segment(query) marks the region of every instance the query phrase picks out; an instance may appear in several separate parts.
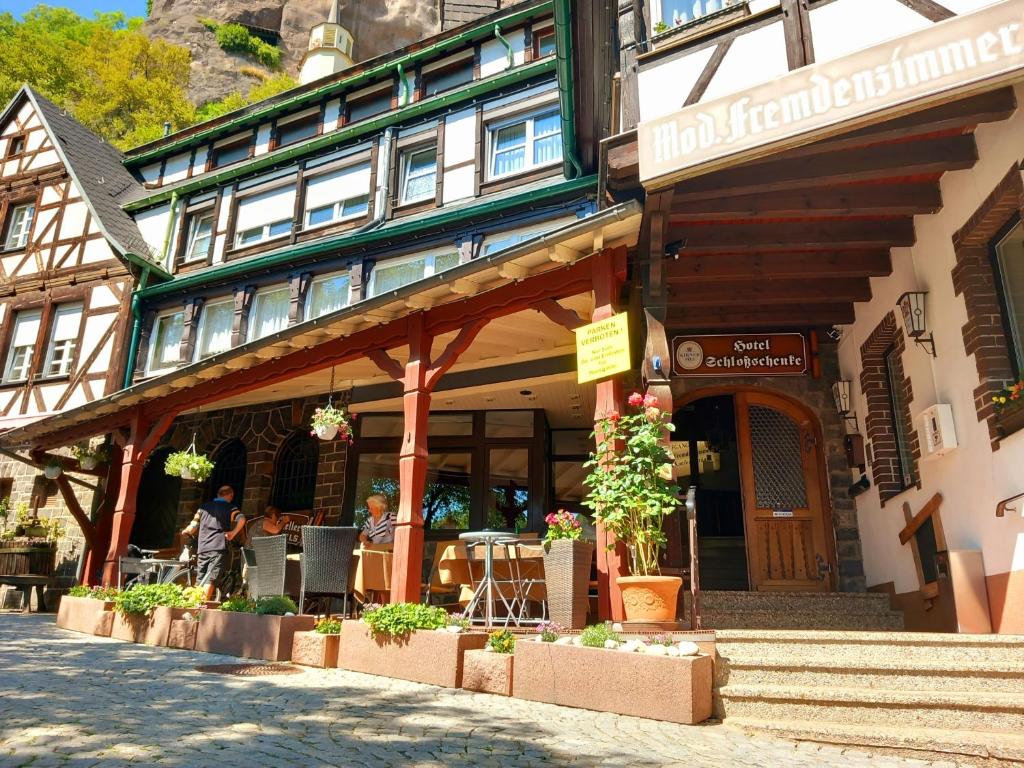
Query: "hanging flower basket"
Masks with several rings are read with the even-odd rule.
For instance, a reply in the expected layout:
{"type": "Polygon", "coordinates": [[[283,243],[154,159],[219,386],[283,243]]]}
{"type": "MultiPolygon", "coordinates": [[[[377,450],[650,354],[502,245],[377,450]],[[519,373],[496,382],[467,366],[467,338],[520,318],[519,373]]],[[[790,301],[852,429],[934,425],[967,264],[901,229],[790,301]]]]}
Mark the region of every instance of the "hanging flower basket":
{"type": "Polygon", "coordinates": [[[311,422],[311,434],[325,441],[333,440],[337,437],[350,443],[352,442],[351,416],[342,408],[334,407],[329,399],[324,407],[315,409],[311,422]]]}
{"type": "Polygon", "coordinates": [[[59,460],[52,459],[44,466],[43,473],[47,479],[54,480],[61,476],[63,471],[63,467],[59,460]]]}
{"type": "Polygon", "coordinates": [[[72,446],[71,451],[73,456],[79,463],[80,468],[87,471],[94,469],[102,463],[106,463],[109,459],[109,450],[106,445],[100,445],[96,447],[92,447],[89,443],[82,443],[72,446]]]}
{"type": "Polygon", "coordinates": [[[188,450],[174,452],[167,457],[165,464],[165,473],[171,476],[178,476],[183,479],[203,482],[208,479],[214,467],[214,463],[209,460],[205,455],[196,454],[194,444],[188,450]]]}

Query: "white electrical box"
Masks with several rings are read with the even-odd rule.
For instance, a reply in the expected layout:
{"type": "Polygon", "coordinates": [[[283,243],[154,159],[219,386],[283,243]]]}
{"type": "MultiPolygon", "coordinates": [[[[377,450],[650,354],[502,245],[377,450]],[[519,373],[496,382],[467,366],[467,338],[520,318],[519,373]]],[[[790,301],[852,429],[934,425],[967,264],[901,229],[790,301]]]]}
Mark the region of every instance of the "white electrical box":
{"type": "Polygon", "coordinates": [[[955,449],[958,445],[951,406],[947,404],[937,404],[922,412],[918,418],[922,441],[922,450],[924,457],[935,456],[942,456],[955,449]]]}

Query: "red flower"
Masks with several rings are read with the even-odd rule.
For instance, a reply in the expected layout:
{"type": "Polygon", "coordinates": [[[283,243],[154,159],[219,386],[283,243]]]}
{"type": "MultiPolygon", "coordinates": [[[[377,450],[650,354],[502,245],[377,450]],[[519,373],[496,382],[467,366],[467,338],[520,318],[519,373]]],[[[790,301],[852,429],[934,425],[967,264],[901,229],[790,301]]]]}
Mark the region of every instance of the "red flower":
{"type": "Polygon", "coordinates": [[[613,411],[608,414],[606,418],[611,421],[617,421],[620,419],[620,415],[618,411],[613,411]]]}
{"type": "Polygon", "coordinates": [[[629,397],[627,401],[630,406],[637,407],[641,406],[645,402],[645,398],[638,392],[633,392],[629,397]]]}

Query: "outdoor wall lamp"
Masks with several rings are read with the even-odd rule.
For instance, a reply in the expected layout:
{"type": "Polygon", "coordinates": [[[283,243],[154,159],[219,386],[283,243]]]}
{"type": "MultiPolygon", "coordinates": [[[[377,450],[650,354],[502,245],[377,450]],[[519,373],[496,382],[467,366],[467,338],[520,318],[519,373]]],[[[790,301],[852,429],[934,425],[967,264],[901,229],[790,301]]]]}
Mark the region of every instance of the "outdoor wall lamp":
{"type": "Polygon", "coordinates": [[[906,292],[899,297],[898,302],[907,335],[918,345],[926,347],[932,357],[937,357],[933,333],[928,333],[925,306],[925,298],[928,292],[906,292]]]}
{"type": "Polygon", "coordinates": [[[856,414],[851,407],[851,390],[852,382],[848,380],[838,380],[832,386],[832,391],[836,409],[841,418],[842,417],[848,432],[859,433],[859,428],[856,414]]]}

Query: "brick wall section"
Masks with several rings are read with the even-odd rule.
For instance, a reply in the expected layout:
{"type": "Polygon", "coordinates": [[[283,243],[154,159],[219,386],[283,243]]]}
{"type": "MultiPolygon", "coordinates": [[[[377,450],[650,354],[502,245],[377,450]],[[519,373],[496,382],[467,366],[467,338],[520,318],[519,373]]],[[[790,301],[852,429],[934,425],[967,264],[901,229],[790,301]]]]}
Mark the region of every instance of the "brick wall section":
{"type": "Polygon", "coordinates": [[[968,320],[962,329],[966,353],[974,356],[980,381],[974,393],[978,421],[987,422],[993,450],[998,450],[1001,438],[991,397],[1013,378],[1013,373],[1002,308],[999,298],[989,244],[1010,220],[1024,208],[1024,188],[1019,170],[1014,166],[953,238],[956,264],[951,273],[955,293],[964,297],[968,320]]]}
{"type": "Polygon", "coordinates": [[[829,480],[826,503],[830,503],[833,529],[835,534],[839,573],[837,581],[839,590],[845,592],[862,592],[866,590],[862,549],[855,506],[848,494],[852,476],[847,465],[844,443],[845,430],[835,408],[830,385],[839,378],[838,358],[835,345],[822,343],[819,349],[819,361],[821,365],[821,377],[817,379],[807,376],[756,378],[747,377],[679,378],[673,380],[672,389],[675,397],[700,389],[721,386],[742,386],[763,389],[788,395],[798,400],[816,416],[821,426],[824,444],[823,449],[829,480]]]}
{"type": "Polygon", "coordinates": [[[917,465],[921,455],[920,441],[910,411],[910,404],[913,400],[912,381],[903,373],[902,356],[905,351],[905,335],[898,323],[894,312],[889,312],[861,347],[862,370],[860,380],[862,391],[867,402],[865,425],[871,448],[872,479],[879,492],[882,505],[889,499],[903,491],[905,487],[901,473],[894,418],[901,419],[912,456],[911,476],[916,483],[918,476],[917,465]],[[895,347],[897,354],[896,377],[904,405],[903,413],[893,414],[885,357],[890,347],[895,347]]]}

